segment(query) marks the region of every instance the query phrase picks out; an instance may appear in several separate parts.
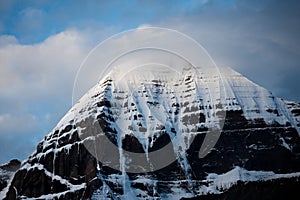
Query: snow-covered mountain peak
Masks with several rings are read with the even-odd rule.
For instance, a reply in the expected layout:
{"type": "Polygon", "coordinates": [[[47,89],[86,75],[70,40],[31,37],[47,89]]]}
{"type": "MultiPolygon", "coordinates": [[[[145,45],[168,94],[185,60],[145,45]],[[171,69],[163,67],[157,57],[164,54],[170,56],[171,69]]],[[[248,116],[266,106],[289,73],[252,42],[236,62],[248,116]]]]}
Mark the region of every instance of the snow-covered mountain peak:
{"type": "MultiPolygon", "coordinates": [[[[181,110],[194,107],[205,115],[207,119],[212,115],[221,110],[230,111],[236,111],[241,110],[245,118],[249,120],[264,120],[266,124],[278,123],[284,125],[288,123],[297,128],[298,118],[293,115],[282,100],[274,96],[271,92],[260,86],[254,83],[239,73],[228,67],[219,68],[214,76],[208,76],[199,69],[189,68],[182,68],[182,71],[172,69],[152,63],[147,65],[132,69],[126,72],[119,70],[112,71],[94,87],[88,91],[60,122],[57,126],[62,126],[74,119],[74,115],[80,118],[85,118],[90,114],[86,111],[91,109],[101,98],[113,102],[124,103],[124,99],[133,102],[137,101],[141,105],[145,104],[141,112],[145,112],[145,109],[149,111],[149,102],[158,103],[162,100],[170,107],[177,102],[181,110]]],[[[208,126],[208,120],[203,124],[208,126]]]]}
{"type": "Polygon", "coordinates": [[[196,197],[210,193],[219,194],[241,182],[250,182],[276,180],[280,184],[283,179],[299,177],[299,136],[297,132],[300,122],[300,104],[293,102],[286,102],[272,95],[272,93],[249,80],[240,74],[229,68],[221,68],[212,73],[207,74],[199,68],[183,67],[175,70],[154,63],[125,71],[119,70],[112,71],[84,95],[70,110],[52,131],[38,144],[37,149],[23,164],[5,191],[8,199],[20,198],[41,199],[173,199],[196,197]],[[205,140],[210,144],[210,148],[203,157],[199,156],[205,140]],[[216,127],[221,129],[217,139],[209,130],[216,127]],[[114,147],[107,148],[110,143],[114,147]],[[131,155],[138,155],[139,159],[131,155]]]}

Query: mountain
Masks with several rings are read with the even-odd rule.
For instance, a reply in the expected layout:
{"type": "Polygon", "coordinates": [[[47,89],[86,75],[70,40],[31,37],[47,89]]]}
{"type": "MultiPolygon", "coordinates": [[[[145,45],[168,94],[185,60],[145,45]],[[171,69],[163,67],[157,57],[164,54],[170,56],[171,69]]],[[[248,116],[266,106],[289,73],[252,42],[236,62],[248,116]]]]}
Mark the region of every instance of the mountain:
{"type": "Polygon", "coordinates": [[[172,74],[161,69],[151,70],[144,68],[124,75],[124,72],[113,71],[82,97],[48,135],[38,144],[35,152],[24,161],[5,190],[6,199],[237,199],[262,199],[268,193],[274,197],[280,197],[298,194],[300,171],[300,104],[275,97],[272,93],[252,82],[240,74],[229,68],[220,68],[218,74],[208,76],[199,70],[188,68],[172,74]]]}
{"type": "Polygon", "coordinates": [[[9,182],[12,178],[15,172],[20,168],[21,164],[20,160],[14,159],[7,163],[0,166],[0,198],[4,195],[1,191],[2,190],[7,187],[9,182]]]}

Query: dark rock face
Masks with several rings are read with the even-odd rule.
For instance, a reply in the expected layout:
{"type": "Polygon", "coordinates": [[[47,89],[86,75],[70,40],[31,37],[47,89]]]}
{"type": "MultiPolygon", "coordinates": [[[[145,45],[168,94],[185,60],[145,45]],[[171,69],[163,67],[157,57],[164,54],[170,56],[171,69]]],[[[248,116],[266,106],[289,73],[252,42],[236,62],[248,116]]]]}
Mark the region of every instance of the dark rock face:
{"type": "MultiPolygon", "coordinates": [[[[268,127],[260,128],[261,124],[247,121],[242,117],[242,113],[234,112],[228,114],[225,124],[226,129],[224,129],[218,142],[213,150],[205,157],[201,159],[198,158],[198,152],[206,134],[198,134],[191,145],[187,152],[189,162],[191,166],[193,180],[202,180],[206,178],[207,173],[215,173],[219,174],[228,172],[235,166],[239,166],[249,170],[255,170],[272,171],[276,173],[288,173],[300,171],[300,161],[299,157],[300,141],[296,131],[291,127],[268,127]],[[292,150],[289,150],[282,146],[281,138],[285,138],[292,150]],[[239,119],[238,123],[234,123],[235,119],[239,119]]],[[[43,149],[41,144],[38,145],[37,152],[30,157],[27,162],[31,166],[36,166],[28,170],[25,168],[18,171],[15,175],[7,195],[7,199],[16,199],[17,195],[29,197],[43,197],[43,195],[56,194],[62,194],[59,196],[55,196],[55,199],[89,199],[94,191],[103,184],[97,175],[97,161],[86,149],[79,138],[75,130],[67,127],[60,132],[56,132],[48,140],[52,140],[57,136],[67,133],[73,133],[68,136],[69,141],[67,144],[65,136],[61,137],[56,142],[51,144],[61,147],[73,143],[70,148],[55,152],[50,148],[46,146],[43,149]],[[85,186],[74,191],[70,189],[70,183],[73,186],[84,184],[85,186]],[[60,180],[50,175],[52,174],[68,181],[68,184],[62,184],[60,180]]],[[[146,176],[162,182],[158,184],[156,191],[140,183],[132,183],[132,187],[141,189],[151,196],[171,192],[168,181],[181,180],[185,180],[186,176],[179,163],[175,162],[167,167],[157,171],[147,173],[146,176]]],[[[198,198],[201,199],[231,199],[232,195],[237,195],[241,190],[246,197],[240,196],[246,199],[252,199],[251,195],[247,196],[248,193],[259,189],[259,185],[267,188],[269,187],[280,188],[281,183],[269,182],[244,184],[240,183],[220,197],[211,195],[198,198]]],[[[134,135],[123,139],[125,149],[135,152],[143,151],[134,135]]],[[[152,149],[160,148],[171,140],[163,133],[152,149]]],[[[114,193],[119,194],[123,193],[122,187],[112,182],[106,181],[114,193]]],[[[108,176],[111,174],[119,174],[120,172],[102,166],[101,171],[102,176],[108,176]]],[[[190,187],[187,182],[182,181],[182,187],[191,192],[194,190],[190,187]]],[[[128,174],[130,180],[134,180],[141,174],[128,174]]],[[[293,184],[300,184],[296,179],[293,184]]],[[[282,182],[288,182],[287,179],[282,182]]]]}
{"type": "Polygon", "coordinates": [[[4,189],[7,186],[8,182],[15,171],[16,171],[20,168],[21,162],[15,158],[8,163],[0,166],[0,191],[4,189]]]}
{"type": "Polygon", "coordinates": [[[20,167],[21,166],[21,162],[19,160],[15,159],[12,160],[8,163],[0,166],[0,169],[13,172],[17,171],[20,167]]]}
{"type": "Polygon", "coordinates": [[[276,173],[288,173],[300,171],[300,153],[299,149],[300,145],[300,139],[296,130],[291,127],[270,127],[266,126],[263,128],[256,128],[260,124],[253,124],[252,129],[249,124],[245,124],[242,126],[235,125],[236,130],[231,126],[229,130],[224,129],[214,149],[204,158],[199,159],[197,156],[204,137],[206,135],[197,135],[188,151],[188,156],[195,175],[196,175],[195,179],[201,179],[205,178],[206,173],[215,173],[219,174],[227,172],[234,166],[239,166],[248,170],[267,171],[272,171],[276,173]],[[285,138],[292,150],[287,149],[282,144],[282,138],[285,138]],[[242,128],[245,126],[249,128],[246,129],[242,128]]]}
{"type": "Polygon", "coordinates": [[[235,199],[242,200],[272,200],[293,199],[297,199],[300,194],[299,187],[300,189],[300,182],[299,178],[293,178],[287,179],[283,178],[283,179],[263,181],[264,182],[251,182],[247,183],[239,182],[228,190],[221,194],[210,194],[196,197],[192,198],[182,198],[182,200],[231,200],[235,199]]]}
{"type": "Polygon", "coordinates": [[[1,177],[0,182],[0,191],[4,189],[7,185],[7,183],[6,178],[1,177]]]}
{"type": "MultiPolygon", "coordinates": [[[[28,163],[31,166],[36,166],[29,169],[20,169],[15,175],[12,184],[15,188],[19,188],[17,194],[29,197],[38,197],[44,195],[61,193],[63,194],[56,198],[61,199],[81,199],[85,194],[86,188],[80,188],[74,191],[64,193],[62,192],[67,191],[80,184],[85,183],[89,186],[89,182],[96,176],[96,160],[86,149],[81,143],[75,143],[79,139],[75,136],[69,137],[74,143],[69,149],[54,153],[50,148],[50,152],[43,154],[38,160],[35,156],[40,153],[47,151],[47,148],[42,150],[38,144],[38,151],[29,158],[28,163]],[[59,179],[65,180],[63,182],[59,179]]],[[[11,186],[7,194],[7,199],[13,199],[17,192],[11,186]]],[[[56,144],[62,145],[65,139],[62,136],[62,141],[58,140],[56,144]]],[[[68,128],[63,130],[60,134],[72,130],[68,128]]],[[[76,131],[73,135],[76,135],[76,131]]]]}

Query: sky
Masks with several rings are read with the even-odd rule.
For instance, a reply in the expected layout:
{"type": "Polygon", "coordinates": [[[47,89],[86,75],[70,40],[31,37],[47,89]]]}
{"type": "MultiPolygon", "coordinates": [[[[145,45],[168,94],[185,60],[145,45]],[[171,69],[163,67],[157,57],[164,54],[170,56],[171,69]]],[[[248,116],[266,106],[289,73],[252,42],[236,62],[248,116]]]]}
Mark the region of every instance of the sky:
{"type": "Polygon", "coordinates": [[[0,0],[0,163],[8,162],[11,158],[25,159],[34,151],[38,142],[53,129],[58,122],[72,106],[72,89],[76,73],[82,61],[97,44],[114,34],[130,29],[146,26],[158,26],[177,30],[192,37],[203,46],[218,65],[229,66],[247,77],[251,80],[271,91],[277,96],[285,99],[300,102],[300,7],[299,1],[295,0],[221,0],[149,1],[143,0],[113,1],[91,0],[84,1],[34,0],[0,0]]]}

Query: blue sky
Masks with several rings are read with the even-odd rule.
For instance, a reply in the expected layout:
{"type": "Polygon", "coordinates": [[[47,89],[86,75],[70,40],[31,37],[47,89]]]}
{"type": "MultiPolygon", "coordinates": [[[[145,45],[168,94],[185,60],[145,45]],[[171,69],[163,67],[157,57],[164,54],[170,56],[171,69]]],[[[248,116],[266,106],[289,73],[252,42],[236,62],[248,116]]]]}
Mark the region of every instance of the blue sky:
{"type": "Polygon", "coordinates": [[[255,0],[251,1],[241,0],[224,0],[144,1],[102,1],[98,0],[88,1],[57,1],[47,0],[43,1],[1,0],[0,5],[0,163],[6,162],[13,158],[24,159],[33,152],[37,144],[56,124],[72,105],[72,88],[76,72],[84,58],[93,47],[106,38],[121,31],[145,25],[159,26],[178,30],[192,37],[204,46],[218,64],[232,67],[252,80],[273,92],[276,96],[295,101],[300,101],[299,77],[300,73],[300,5],[298,1],[264,0],[255,0]]]}

